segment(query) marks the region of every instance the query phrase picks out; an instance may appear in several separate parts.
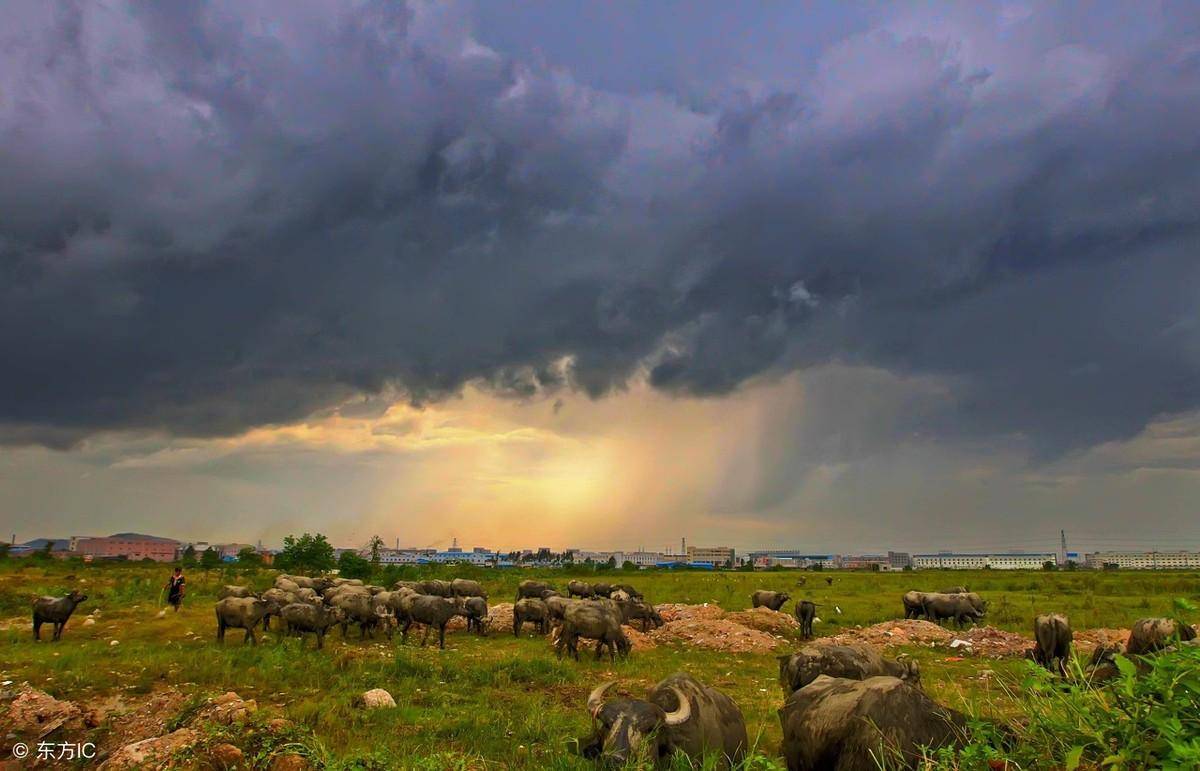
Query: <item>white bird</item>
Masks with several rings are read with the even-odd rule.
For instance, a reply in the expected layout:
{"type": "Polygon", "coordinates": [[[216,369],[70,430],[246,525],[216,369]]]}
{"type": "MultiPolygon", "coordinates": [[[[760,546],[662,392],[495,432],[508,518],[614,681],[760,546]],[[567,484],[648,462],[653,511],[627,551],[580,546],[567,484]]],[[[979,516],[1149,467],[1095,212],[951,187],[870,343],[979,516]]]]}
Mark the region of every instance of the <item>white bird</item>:
{"type": "Polygon", "coordinates": [[[835,605],[835,610],[838,614],[842,614],[842,611],[840,607],[835,605]]]}

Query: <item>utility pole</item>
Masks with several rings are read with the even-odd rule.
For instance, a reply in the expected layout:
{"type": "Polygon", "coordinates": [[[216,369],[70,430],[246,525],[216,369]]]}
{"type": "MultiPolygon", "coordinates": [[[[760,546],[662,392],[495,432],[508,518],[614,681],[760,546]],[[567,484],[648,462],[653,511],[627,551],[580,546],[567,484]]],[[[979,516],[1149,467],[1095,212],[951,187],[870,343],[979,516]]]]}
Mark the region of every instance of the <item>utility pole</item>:
{"type": "Polygon", "coordinates": [[[1065,533],[1065,529],[1060,530],[1061,546],[1061,559],[1060,564],[1065,566],[1067,562],[1067,542],[1065,533]]]}

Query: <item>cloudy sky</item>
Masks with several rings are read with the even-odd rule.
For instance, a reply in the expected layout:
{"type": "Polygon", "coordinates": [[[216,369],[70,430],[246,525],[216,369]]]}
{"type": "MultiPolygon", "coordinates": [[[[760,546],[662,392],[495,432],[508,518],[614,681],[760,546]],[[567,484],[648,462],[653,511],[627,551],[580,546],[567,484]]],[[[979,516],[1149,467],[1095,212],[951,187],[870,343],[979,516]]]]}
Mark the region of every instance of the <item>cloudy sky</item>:
{"type": "Polygon", "coordinates": [[[285,533],[316,529],[349,546],[376,535],[414,545],[654,547],[690,542],[842,549],[1053,548],[1063,527],[1075,547],[1200,545],[1200,7],[1187,3],[896,5],[558,2],[45,2],[7,2],[0,54],[0,521],[19,538],[138,530],[185,538],[278,541],[285,533]]]}

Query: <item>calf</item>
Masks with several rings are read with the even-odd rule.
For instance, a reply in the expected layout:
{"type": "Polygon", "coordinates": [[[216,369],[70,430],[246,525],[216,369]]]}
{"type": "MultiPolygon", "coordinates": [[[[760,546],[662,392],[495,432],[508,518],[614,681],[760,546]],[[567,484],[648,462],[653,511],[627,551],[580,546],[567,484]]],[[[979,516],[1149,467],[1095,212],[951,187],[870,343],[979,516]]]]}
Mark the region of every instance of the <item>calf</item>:
{"type": "Polygon", "coordinates": [[[40,640],[40,629],[43,623],[50,622],[53,626],[52,641],[59,641],[67,622],[77,606],[88,599],[87,596],[73,590],[66,595],[60,598],[45,596],[32,600],[32,612],[33,634],[35,640],[40,640]]]}
{"type": "Polygon", "coordinates": [[[486,624],[488,617],[488,607],[486,599],[482,597],[469,597],[464,600],[464,607],[467,613],[468,627],[468,631],[474,631],[481,636],[486,636],[486,624]]]}

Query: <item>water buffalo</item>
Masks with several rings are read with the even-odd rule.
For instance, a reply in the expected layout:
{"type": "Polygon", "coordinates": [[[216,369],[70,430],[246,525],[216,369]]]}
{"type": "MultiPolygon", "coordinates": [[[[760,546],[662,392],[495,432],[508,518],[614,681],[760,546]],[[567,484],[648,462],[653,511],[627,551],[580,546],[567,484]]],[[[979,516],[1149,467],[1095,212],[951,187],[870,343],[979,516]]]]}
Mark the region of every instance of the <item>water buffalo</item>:
{"type": "Polygon", "coordinates": [[[1126,654],[1131,655],[1142,655],[1156,652],[1176,642],[1192,640],[1196,638],[1196,631],[1190,626],[1169,618],[1144,618],[1137,621],[1132,627],[1126,646],[1126,654]]]}
{"type": "Polygon", "coordinates": [[[572,599],[555,595],[546,597],[544,601],[548,612],[548,624],[555,625],[561,624],[566,607],[570,604],[583,601],[578,599],[572,599]]]}
{"type": "Polygon", "coordinates": [[[583,581],[571,580],[567,586],[569,597],[593,598],[596,594],[591,584],[583,581]]]}
{"type": "Polygon", "coordinates": [[[253,594],[249,587],[236,585],[225,585],[218,591],[217,600],[229,597],[246,598],[253,594]]]}
{"type": "Polygon", "coordinates": [[[621,620],[617,610],[607,604],[596,602],[577,602],[567,605],[555,647],[557,656],[561,659],[564,647],[577,661],[579,657],[577,644],[580,637],[597,640],[595,657],[598,661],[606,646],[611,660],[615,664],[616,653],[628,655],[630,644],[621,627],[621,620]]]}
{"type": "Polygon", "coordinates": [[[668,760],[676,752],[681,753],[699,768],[706,756],[717,755],[722,768],[741,762],[749,746],[746,724],[740,709],[728,696],[703,684],[688,674],[680,672],[670,676],[651,688],[646,701],[625,698],[605,699],[614,682],[607,682],[594,689],[587,699],[587,708],[595,723],[595,734],[580,743],[584,757],[601,759],[609,764],[622,767],[632,762],[649,765],[668,760]]]}
{"type": "Polygon", "coordinates": [[[514,637],[518,636],[526,622],[534,623],[540,635],[547,634],[550,620],[550,614],[546,602],[536,597],[528,597],[515,602],[513,609],[513,631],[514,637]]]}
{"type": "Polygon", "coordinates": [[[317,650],[323,648],[323,642],[328,629],[342,621],[342,613],[340,609],[300,602],[295,602],[287,605],[280,609],[279,614],[280,620],[289,634],[297,634],[314,633],[316,637],[316,644],[317,650]]]}
{"type": "Polygon", "coordinates": [[[1065,675],[1067,662],[1070,656],[1073,635],[1068,619],[1062,614],[1041,614],[1034,619],[1034,631],[1035,645],[1033,653],[1035,661],[1050,670],[1065,675]]]}
{"type": "Polygon", "coordinates": [[[293,593],[297,591],[302,587],[289,577],[284,575],[281,575],[276,577],[273,584],[274,588],[293,593]]]}
{"type": "Polygon", "coordinates": [[[922,617],[925,613],[924,606],[926,598],[933,593],[922,592],[910,590],[902,596],[902,602],[905,613],[905,619],[917,619],[922,617]]]}
{"type": "Polygon", "coordinates": [[[961,586],[954,586],[939,590],[938,593],[949,594],[965,594],[969,592],[968,588],[960,585],[961,586]]]}
{"type": "Polygon", "coordinates": [[[217,621],[217,641],[223,644],[226,628],[241,628],[245,630],[244,643],[258,644],[253,630],[268,613],[278,614],[279,607],[272,601],[254,597],[244,598],[229,597],[216,602],[215,612],[217,621]]]}
{"type": "Polygon", "coordinates": [[[960,744],[966,722],[964,715],[937,705],[919,688],[894,677],[880,676],[860,680],[822,676],[791,694],[779,712],[783,733],[782,751],[789,771],[815,771],[829,769],[840,771],[876,771],[886,758],[888,767],[916,768],[925,746],[934,749],[960,744]]]}
{"type": "Polygon", "coordinates": [[[779,611],[782,606],[790,599],[790,595],[786,593],[764,590],[754,591],[751,597],[752,603],[752,607],[756,608],[761,607],[766,607],[774,611],[779,611]]]}
{"type": "Polygon", "coordinates": [[[347,636],[349,626],[354,623],[360,627],[360,639],[364,639],[378,627],[386,622],[390,622],[389,612],[385,604],[377,603],[374,597],[365,591],[337,593],[329,605],[342,611],[341,629],[343,638],[347,636]]]}
{"type": "Polygon", "coordinates": [[[624,591],[631,599],[644,600],[644,595],[632,585],[628,584],[612,584],[612,591],[620,590],[624,591]]]}
{"type": "Polygon", "coordinates": [[[32,600],[32,613],[33,635],[35,640],[40,640],[40,629],[43,624],[48,622],[53,625],[52,641],[59,641],[62,633],[69,618],[79,604],[87,600],[87,596],[73,590],[66,595],[60,598],[45,596],[32,600]]]}
{"type": "Polygon", "coordinates": [[[615,603],[621,615],[622,623],[633,626],[633,622],[642,621],[642,632],[649,632],[651,628],[663,627],[664,622],[661,616],[652,606],[640,601],[631,600],[615,603]]]}
{"type": "Polygon", "coordinates": [[[803,639],[811,639],[813,635],[812,626],[816,611],[816,604],[808,600],[802,600],[796,603],[794,610],[795,616],[801,627],[801,635],[803,639]]]}
{"type": "Polygon", "coordinates": [[[796,653],[779,657],[779,680],[784,693],[788,695],[812,682],[821,675],[859,680],[882,675],[894,677],[916,684],[920,681],[919,667],[915,660],[905,657],[892,661],[883,658],[875,648],[865,645],[808,645],[796,653]]]}
{"type": "Polygon", "coordinates": [[[522,580],[518,586],[516,598],[514,603],[519,601],[524,598],[529,598],[544,599],[549,591],[557,594],[552,585],[544,582],[532,580],[522,580]]]}
{"type": "Polygon", "coordinates": [[[416,591],[420,594],[444,597],[448,598],[454,596],[454,592],[451,582],[437,579],[431,579],[429,580],[421,581],[417,583],[416,591]]]}
{"type": "Polygon", "coordinates": [[[596,596],[601,597],[610,597],[614,588],[610,584],[601,582],[591,584],[592,593],[596,596]]]}
{"type": "Polygon", "coordinates": [[[488,618],[488,610],[487,599],[477,596],[464,598],[463,606],[466,611],[468,631],[474,631],[481,636],[486,636],[486,625],[488,618]]]}
{"type": "Polygon", "coordinates": [[[960,629],[968,622],[973,622],[981,620],[985,612],[971,601],[970,595],[962,594],[946,594],[935,593],[926,595],[923,607],[926,618],[939,624],[942,620],[953,619],[960,629]]]}
{"type": "Polygon", "coordinates": [[[480,583],[476,581],[467,579],[455,578],[450,582],[451,590],[453,596],[464,597],[479,597],[486,600],[488,596],[480,583]]]}
{"type": "Polygon", "coordinates": [[[421,595],[412,599],[402,634],[402,640],[406,642],[409,629],[414,622],[425,625],[425,632],[420,646],[424,647],[431,630],[436,627],[439,635],[439,648],[445,649],[445,627],[454,616],[468,616],[462,598],[448,598],[431,595],[421,595]]]}

